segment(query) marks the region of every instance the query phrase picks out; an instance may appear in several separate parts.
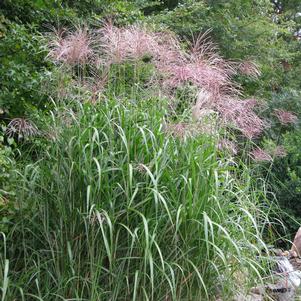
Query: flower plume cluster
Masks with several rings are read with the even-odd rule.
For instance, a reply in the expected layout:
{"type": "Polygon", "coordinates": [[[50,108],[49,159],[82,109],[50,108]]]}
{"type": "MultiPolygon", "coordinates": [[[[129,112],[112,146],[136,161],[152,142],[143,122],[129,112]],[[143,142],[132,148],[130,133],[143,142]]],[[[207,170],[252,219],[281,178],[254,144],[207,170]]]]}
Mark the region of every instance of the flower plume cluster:
{"type": "Polygon", "coordinates": [[[278,118],[279,122],[283,125],[295,124],[298,120],[298,118],[294,113],[287,111],[279,109],[275,109],[277,110],[274,110],[274,115],[278,118]]]}
{"type": "MultiPolygon", "coordinates": [[[[235,63],[227,61],[219,55],[215,45],[207,39],[208,33],[199,36],[191,42],[187,48],[183,48],[178,38],[170,32],[155,32],[138,25],[132,25],[125,27],[117,27],[111,22],[105,22],[101,28],[91,33],[85,28],[78,28],[75,32],[57,31],[54,39],[51,40],[49,55],[55,62],[69,65],[91,63],[95,66],[100,66],[101,71],[105,70],[107,76],[112,65],[127,62],[136,62],[148,56],[150,62],[155,68],[157,82],[163,91],[168,91],[170,96],[181,86],[189,85],[194,87],[199,91],[196,103],[192,109],[194,119],[198,119],[208,112],[215,112],[219,117],[222,124],[236,128],[245,136],[251,139],[258,136],[267,125],[253,110],[258,103],[254,100],[242,100],[240,88],[233,80],[232,76],[239,72],[256,79],[261,73],[255,63],[250,61],[235,63]]],[[[285,123],[289,118],[278,112],[279,117],[285,123]]],[[[102,88],[106,81],[101,81],[102,88]]]]}
{"type": "Polygon", "coordinates": [[[26,119],[22,118],[13,118],[9,123],[6,130],[6,135],[9,137],[14,137],[14,135],[17,135],[19,139],[21,137],[26,138],[31,136],[35,136],[39,134],[39,130],[38,129],[34,123],[26,119]]]}
{"type": "Polygon", "coordinates": [[[247,76],[252,77],[256,79],[261,75],[261,73],[256,63],[251,61],[250,61],[246,60],[248,61],[244,61],[240,63],[239,62],[238,68],[239,72],[247,76]]]}
{"type": "Polygon", "coordinates": [[[122,28],[114,26],[111,22],[108,22],[103,25],[103,27],[97,31],[100,50],[104,64],[113,64],[122,63],[125,61],[133,61],[138,60],[142,58],[147,55],[153,55],[156,51],[157,44],[156,37],[155,33],[149,32],[144,28],[134,25],[122,28]]]}
{"type": "Polygon", "coordinates": [[[284,147],[280,145],[277,146],[270,150],[265,150],[259,147],[254,148],[249,154],[251,158],[255,161],[259,162],[262,161],[267,161],[265,162],[271,161],[276,157],[281,158],[285,157],[287,154],[287,153],[284,147]]]}
{"type": "Polygon", "coordinates": [[[49,51],[48,56],[56,62],[61,63],[65,63],[70,65],[87,63],[93,54],[92,43],[92,39],[89,34],[87,28],[77,28],[76,32],[69,32],[65,30],[55,30],[49,46],[50,50],[49,51]]]}
{"type": "Polygon", "coordinates": [[[269,153],[262,149],[258,147],[255,148],[255,149],[250,152],[250,154],[251,158],[255,161],[272,161],[272,157],[269,153]]]}

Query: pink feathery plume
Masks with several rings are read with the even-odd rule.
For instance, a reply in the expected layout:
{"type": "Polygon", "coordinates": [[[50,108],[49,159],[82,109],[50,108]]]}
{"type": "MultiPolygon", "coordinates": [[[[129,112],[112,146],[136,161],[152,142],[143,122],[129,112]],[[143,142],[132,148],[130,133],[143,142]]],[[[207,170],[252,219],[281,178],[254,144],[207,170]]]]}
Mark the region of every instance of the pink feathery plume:
{"type": "Polygon", "coordinates": [[[100,36],[100,47],[101,55],[105,57],[105,60],[107,60],[108,64],[115,63],[120,63],[124,61],[126,56],[125,50],[126,51],[122,35],[123,35],[122,30],[114,26],[112,22],[108,22],[104,23],[103,27],[99,30],[98,29],[98,33],[100,36]]]}
{"type": "Polygon", "coordinates": [[[93,54],[92,44],[92,40],[88,32],[87,28],[79,28],[73,33],[62,30],[55,31],[52,41],[50,43],[50,50],[48,56],[56,62],[59,63],[65,63],[70,65],[79,64],[84,64],[90,59],[93,54]]]}
{"type": "MultiPolygon", "coordinates": [[[[216,53],[216,47],[205,39],[204,40],[204,35],[198,37],[191,46],[191,50],[188,52],[181,51],[177,46],[169,52],[173,53],[172,60],[167,59],[165,63],[158,65],[158,69],[165,75],[165,79],[164,84],[173,88],[182,85],[186,83],[190,83],[202,89],[205,89],[216,94],[229,93],[237,93],[238,91],[237,86],[231,81],[231,77],[235,72],[234,68],[216,53]]],[[[166,53],[163,50],[162,53],[166,53]]]]}
{"type": "Polygon", "coordinates": [[[274,110],[274,115],[277,117],[281,124],[286,125],[290,124],[294,124],[297,123],[298,119],[298,118],[295,114],[291,112],[278,109],[274,110]]]}
{"type": "Polygon", "coordinates": [[[125,39],[128,43],[128,53],[127,55],[129,59],[138,60],[142,58],[147,55],[151,55],[154,53],[154,49],[157,45],[156,39],[155,38],[155,34],[151,32],[149,32],[144,28],[142,28],[138,26],[133,25],[128,27],[127,27],[124,32],[124,37],[125,39]]]}
{"type": "MultiPolygon", "coordinates": [[[[200,77],[200,81],[199,84],[206,83],[211,83],[215,86],[232,86],[233,84],[231,78],[236,72],[231,63],[223,59],[218,53],[218,49],[216,45],[211,41],[208,35],[211,31],[207,31],[203,34],[200,34],[197,38],[193,40],[190,51],[188,55],[190,62],[196,66],[197,71],[196,75],[200,77]]],[[[207,84],[209,87],[211,86],[207,84]]]]}
{"type": "Polygon", "coordinates": [[[215,112],[219,113],[220,118],[223,123],[228,126],[233,126],[237,129],[243,133],[243,135],[250,139],[258,137],[267,126],[267,123],[263,120],[254,112],[254,108],[258,105],[258,101],[255,99],[240,100],[239,98],[232,97],[225,95],[216,94],[209,92],[205,90],[201,90],[198,95],[196,103],[193,107],[192,112],[194,119],[199,120],[202,115],[204,111],[212,110],[215,112]]]}
{"type": "Polygon", "coordinates": [[[259,77],[260,77],[261,73],[259,69],[259,68],[255,62],[251,61],[242,61],[238,66],[238,68],[239,72],[243,74],[256,79],[259,77]]]}
{"type": "Polygon", "coordinates": [[[272,157],[265,151],[262,149],[258,147],[256,148],[249,153],[250,157],[255,161],[272,161],[272,157]]]}
{"type": "Polygon", "coordinates": [[[234,155],[236,155],[238,153],[237,146],[234,142],[225,138],[222,138],[218,143],[218,149],[221,150],[225,150],[234,155]]]}
{"type": "Polygon", "coordinates": [[[157,34],[148,31],[144,28],[137,25],[133,25],[126,27],[121,28],[114,26],[112,22],[106,22],[100,30],[98,30],[100,46],[101,55],[104,55],[107,61],[108,65],[117,63],[121,63],[125,61],[129,61],[138,60],[142,58],[147,55],[153,55],[156,50],[157,44],[155,35],[157,34]]]}
{"type": "Polygon", "coordinates": [[[255,101],[243,101],[238,99],[232,98],[227,98],[220,101],[217,105],[218,110],[220,113],[222,118],[226,124],[232,124],[239,130],[248,138],[251,139],[259,136],[263,130],[267,125],[265,121],[258,117],[256,113],[252,110],[255,105],[255,101]]]}
{"type": "Polygon", "coordinates": [[[284,147],[280,145],[276,146],[272,151],[272,154],[274,157],[278,157],[283,158],[288,155],[287,154],[287,153],[284,147]]]}

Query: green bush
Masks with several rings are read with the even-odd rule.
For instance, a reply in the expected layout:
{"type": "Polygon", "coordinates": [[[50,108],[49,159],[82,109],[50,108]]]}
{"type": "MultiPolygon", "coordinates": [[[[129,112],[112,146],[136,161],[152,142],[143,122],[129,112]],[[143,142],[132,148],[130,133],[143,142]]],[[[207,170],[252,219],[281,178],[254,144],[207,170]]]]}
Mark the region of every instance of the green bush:
{"type": "Polygon", "coordinates": [[[301,196],[301,156],[300,152],[301,144],[301,131],[298,129],[284,134],[283,139],[283,144],[287,152],[287,157],[275,161],[272,167],[269,175],[272,188],[275,193],[280,206],[283,210],[283,217],[286,213],[294,218],[292,219],[288,219],[286,224],[290,233],[295,233],[301,222],[301,206],[300,202],[301,196]],[[292,220],[295,219],[295,222],[292,220]]]}
{"type": "MultiPolygon", "coordinates": [[[[2,206],[6,201],[10,193],[13,193],[12,188],[10,184],[10,179],[12,171],[13,168],[15,163],[13,159],[12,149],[10,146],[3,144],[4,140],[4,138],[1,134],[0,139],[0,202],[2,206]]],[[[13,140],[9,140],[10,144],[13,144],[13,140]]]]}
{"type": "Polygon", "coordinates": [[[48,106],[48,98],[45,91],[43,91],[43,83],[47,83],[50,79],[51,72],[49,70],[50,65],[45,60],[45,47],[40,34],[36,31],[34,26],[28,27],[14,23],[10,23],[5,36],[1,38],[0,48],[1,58],[0,73],[1,81],[0,85],[1,89],[0,96],[0,107],[9,117],[18,117],[30,114],[31,110],[44,109],[48,106]]]}
{"type": "Polygon", "coordinates": [[[8,232],[9,225],[15,212],[15,200],[16,196],[15,185],[15,173],[16,163],[14,159],[13,148],[14,141],[11,139],[7,140],[9,144],[4,144],[4,138],[2,134],[0,134],[0,231],[8,232]]]}

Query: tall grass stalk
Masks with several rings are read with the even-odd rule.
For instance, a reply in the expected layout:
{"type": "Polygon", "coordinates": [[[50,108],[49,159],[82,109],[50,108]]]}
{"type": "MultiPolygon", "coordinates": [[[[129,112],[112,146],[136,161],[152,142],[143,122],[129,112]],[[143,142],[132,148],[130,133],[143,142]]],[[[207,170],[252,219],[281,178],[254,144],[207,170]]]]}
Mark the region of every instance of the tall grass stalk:
{"type": "Polygon", "coordinates": [[[97,105],[79,104],[74,108],[68,124],[54,112],[48,126],[54,140],[44,141],[45,149],[35,161],[27,165],[21,173],[18,188],[19,208],[5,240],[0,257],[0,282],[2,290],[2,301],[15,300],[78,300],[98,301],[103,300],[208,300],[220,296],[226,299],[259,281],[266,272],[259,255],[266,246],[262,239],[263,228],[268,221],[262,201],[264,195],[257,194],[252,187],[252,181],[243,165],[239,169],[232,166],[217,153],[216,138],[202,134],[197,137],[179,139],[165,133],[163,127],[165,108],[157,100],[135,104],[108,101],[97,105]]]}

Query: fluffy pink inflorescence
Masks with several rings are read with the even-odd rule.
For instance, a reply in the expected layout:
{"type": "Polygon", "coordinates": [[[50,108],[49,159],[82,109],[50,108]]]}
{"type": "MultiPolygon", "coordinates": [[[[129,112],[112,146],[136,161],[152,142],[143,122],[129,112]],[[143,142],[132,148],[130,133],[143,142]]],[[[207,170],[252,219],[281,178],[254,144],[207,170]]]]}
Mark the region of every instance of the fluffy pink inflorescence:
{"type": "Polygon", "coordinates": [[[215,95],[206,91],[200,90],[196,103],[192,110],[192,112],[194,119],[199,120],[199,116],[202,116],[202,113],[208,111],[214,111],[219,113],[220,118],[225,125],[232,126],[241,131],[244,135],[250,139],[258,137],[267,125],[265,121],[258,117],[256,113],[254,112],[254,108],[258,105],[258,101],[254,99],[250,99],[242,100],[241,99],[225,95],[215,95]]]}
{"type": "MultiPolygon", "coordinates": [[[[157,67],[164,76],[164,85],[168,87],[174,88],[187,83],[190,83],[202,89],[206,89],[212,93],[217,94],[227,93],[237,91],[237,87],[231,82],[231,77],[235,72],[231,65],[215,53],[215,46],[211,43],[207,41],[203,41],[204,37],[200,36],[191,46],[191,51],[180,51],[177,46],[172,50],[168,49],[173,55],[171,61],[167,56],[165,60],[158,58],[160,62],[157,67]]],[[[177,45],[177,43],[173,43],[168,46],[177,45]]]]}
{"type": "Polygon", "coordinates": [[[229,152],[234,155],[236,155],[238,153],[237,146],[234,142],[225,138],[224,138],[220,140],[218,144],[218,149],[223,150],[225,150],[229,152]]]}
{"type": "Polygon", "coordinates": [[[244,134],[247,138],[251,139],[259,136],[263,130],[267,125],[265,121],[258,117],[256,113],[252,110],[255,105],[255,102],[247,100],[243,101],[239,99],[233,98],[229,98],[222,101],[220,101],[217,105],[218,110],[221,114],[222,118],[226,124],[231,124],[233,125],[244,134]]]}
{"type": "Polygon", "coordinates": [[[106,22],[102,28],[98,31],[99,39],[101,47],[100,52],[105,56],[106,62],[108,65],[117,63],[121,63],[125,61],[132,60],[138,60],[142,58],[147,55],[153,55],[156,51],[158,44],[156,40],[156,34],[152,32],[148,32],[145,28],[134,25],[122,28],[119,28],[113,25],[112,22],[106,22]]]}
{"type": "Polygon", "coordinates": [[[267,152],[262,149],[258,147],[256,148],[250,152],[250,157],[255,161],[272,161],[272,157],[267,152]]]}
{"type": "Polygon", "coordinates": [[[205,89],[214,93],[217,94],[225,93],[233,89],[233,85],[231,85],[229,72],[227,70],[217,66],[211,66],[204,60],[200,60],[195,62],[191,62],[171,65],[161,65],[160,70],[166,77],[164,82],[165,86],[169,86],[173,88],[177,87],[186,83],[191,83],[200,88],[205,89]]]}
{"type": "Polygon", "coordinates": [[[26,137],[35,136],[39,134],[39,130],[38,129],[33,122],[23,118],[15,118],[10,121],[5,132],[8,137],[13,137],[16,133],[16,135],[20,135],[24,137],[26,137]]]}
{"type": "Polygon", "coordinates": [[[287,154],[287,153],[284,147],[280,145],[277,146],[273,149],[272,154],[274,157],[278,157],[282,158],[286,156],[287,154]]]}
{"type": "Polygon", "coordinates": [[[239,72],[243,74],[256,79],[257,78],[261,75],[261,73],[256,63],[251,61],[242,61],[238,66],[238,68],[239,72]]]}
{"type": "Polygon", "coordinates": [[[88,33],[87,28],[79,28],[74,32],[72,33],[61,30],[55,32],[54,37],[50,44],[50,50],[48,56],[54,60],[55,62],[64,63],[71,65],[78,64],[82,64],[86,63],[93,54],[93,51],[91,46],[92,40],[88,33]]]}
{"type": "Polygon", "coordinates": [[[258,105],[258,101],[254,99],[241,100],[237,98],[225,95],[221,95],[219,94],[215,95],[211,93],[205,91],[201,91],[198,96],[196,104],[193,108],[193,115],[196,120],[199,115],[202,115],[203,110],[212,110],[219,113],[219,115],[224,124],[232,126],[241,131],[247,138],[251,139],[259,136],[263,130],[267,127],[267,123],[263,120],[257,116],[257,114],[252,110],[258,105]]]}
{"type": "Polygon", "coordinates": [[[273,111],[276,117],[277,117],[281,124],[285,125],[297,123],[298,119],[298,118],[295,114],[291,112],[278,109],[277,109],[273,111]]]}
{"type": "MultiPolygon", "coordinates": [[[[238,69],[236,64],[227,61],[217,54],[216,46],[208,40],[207,33],[198,37],[190,46],[190,50],[184,50],[178,38],[172,33],[147,31],[144,26],[134,25],[121,28],[114,26],[112,22],[106,22],[94,35],[93,42],[86,28],[78,29],[73,33],[58,32],[51,45],[49,56],[58,62],[62,62],[73,65],[77,63],[83,63],[94,57],[94,53],[98,54],[97,59],[93,61],[97,67],[102,67],[109,72],[111,65],[129,61],[133,62],[149,56],[156,69],[161,86],[172,93],[178,87],[187,84],[192,85],[209,96],[200,101],[198,100],[193,112],[198,116],[204,108],[217,112],[224,123],[233,125],[249,138],[253,138],[259,135],[266,125],[264,121],[258,117],[253,110],[257,103],[254,99],[243,101],[239,99],[240,95],[239,86],[233,82],[232,78],[238,69]],[[98,50],[96,47],[97,40],[98,50]]],[[[254,63],[247,61],[239,65],[240,71],[252,76],[259,76],[259,71],[254,63]]],[[[181,132],[181,128],[174,131],[181,132]]]]}

